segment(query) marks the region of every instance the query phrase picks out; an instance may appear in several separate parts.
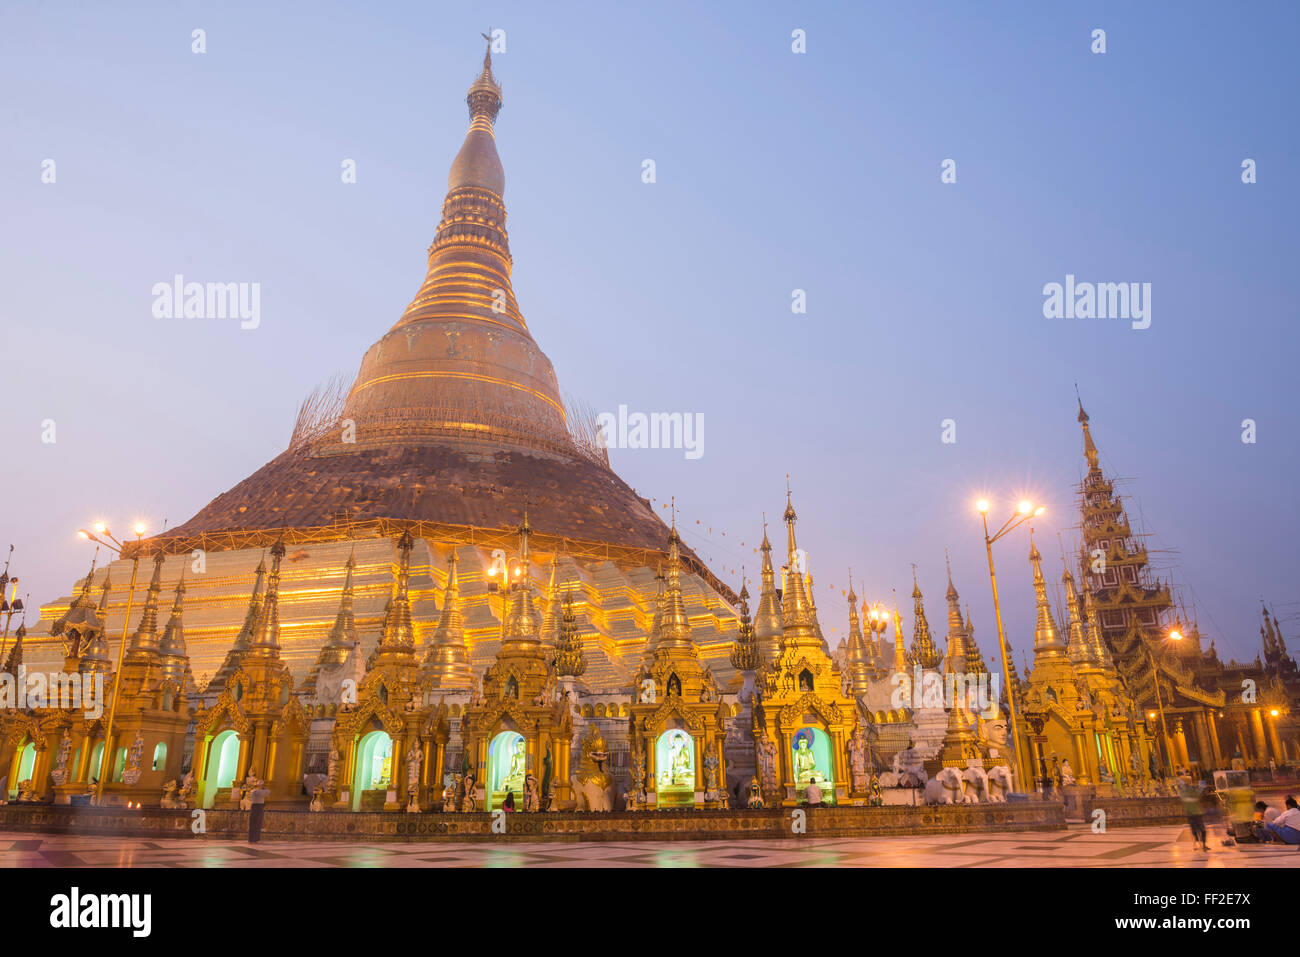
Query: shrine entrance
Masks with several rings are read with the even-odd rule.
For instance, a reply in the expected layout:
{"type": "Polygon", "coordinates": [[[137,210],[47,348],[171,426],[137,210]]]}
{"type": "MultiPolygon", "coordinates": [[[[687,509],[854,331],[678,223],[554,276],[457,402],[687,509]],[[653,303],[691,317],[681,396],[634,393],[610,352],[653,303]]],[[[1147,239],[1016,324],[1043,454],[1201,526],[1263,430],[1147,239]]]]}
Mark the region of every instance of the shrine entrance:
{"type": "Polygon", "coordinates": [[[357,754],[353,784],[352,802],[352,810],[357,811],[361,809],[363,791],[387,791],[391,780],[393,745],[392,739],[385,731],[373,731],[363,737],[357,746],[357,754]]]}
{"type": "Polygon", "coordinates": [[[800,804],[806,801],[805,791],[810,782],[815,781],[821,792],[822,804],[835,804],[834,766],[830,736],[820,728],[805,726],[798,731],[793,740],[791,763],[795,784],[795,798],[800,804]]]}
{"type": "Polygon", "coordinates": [[[238,732],[229,728],[217,735],[208,746],[207,765],[203,791],[203,807],[208,808],[213,807],[218,790],[232,786],[238,768],[239,746],[238,732]]]}
{"type": "Polygon", "coordinates": [[[487,784],[485,798],[486,810],[493,810],[501,807],[508,793],[513,792],[517,807],[521,805],[526,772],[526,742],[521,734],[507,730],[500,733],[493,738],[488,751],[487,784]]]}
{"type": "Polygon", "coordinates": [[[693,806],[696,787],[696,773],[694,737],[680,729],[670,729],[658,737],[655,748],[655,780],[656,802],[658,807],[693,806]]]}
{"type": "Polygon", "coordinates": [[[36,754],[34,744],[28,740],[18,751],[11,766],[12,770],[8,784],[9,798],[11,799],[17,796],[19,792],[19,784],[29,779],[32,773],[36,754]]]}

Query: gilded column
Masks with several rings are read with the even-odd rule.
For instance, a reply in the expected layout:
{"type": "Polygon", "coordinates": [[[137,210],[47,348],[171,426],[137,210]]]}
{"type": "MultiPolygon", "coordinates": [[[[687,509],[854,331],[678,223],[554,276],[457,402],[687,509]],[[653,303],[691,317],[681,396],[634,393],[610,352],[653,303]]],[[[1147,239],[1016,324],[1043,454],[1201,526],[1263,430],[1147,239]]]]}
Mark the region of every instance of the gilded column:
{"type": "Polygon", "coordinates": [[[1250,715],[1252,734],[1257,766],[1266,766],[1268,759],[1268,753],[1263,722],[1262,712],[1260,708],[1251,708],[1250,715]]]}
{"type": "Polygon", "coordinates": [[[1207,710],[1204,714],[1207,725],[1211,750],[1215,768],[1223,768],[1226,763],[1224,759],[1216,713],[1207,710]]]}
{"type": "Polygon", "coordinates": [[[1273,759],[1280,765],[1285,763],[1285,753],[1280,740],[1277,727],[1277,719],[1270,715],[1267,725],[1268,737],[1272,752],[1273,759]]]}

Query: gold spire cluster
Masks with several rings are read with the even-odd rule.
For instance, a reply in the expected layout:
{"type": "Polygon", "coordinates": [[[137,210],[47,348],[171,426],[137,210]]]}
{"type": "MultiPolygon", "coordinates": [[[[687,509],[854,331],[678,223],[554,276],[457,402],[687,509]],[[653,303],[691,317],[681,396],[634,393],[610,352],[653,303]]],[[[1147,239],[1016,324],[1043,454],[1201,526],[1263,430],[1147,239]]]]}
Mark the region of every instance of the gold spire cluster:
{"type": "Polygon", "coordinates": [[[748,600],[749,596],[746,582],[742,581],[742,588],[739,595],[740,618],[737,636],[730,653],[730,662],[739,671],[755,671],[763,664],[754,628],[751,622],[748,600]]]}
{"type": "Polygon", "coordinates": [[[434,687],[452,690],[472,688],[473,678],[465,642],[464,623],[460,602],[457,549],[453,547],[448,558],[448,575],[440,617],[427,650],[422,670],[424,676],[432,680],[434,687]]]}
{"type": "Polygon", "coordinates": [[[564,598],[554,661],[556,675],[560,677],[579,677],[587,670],[571,594],[566,593],[564,598]]]}

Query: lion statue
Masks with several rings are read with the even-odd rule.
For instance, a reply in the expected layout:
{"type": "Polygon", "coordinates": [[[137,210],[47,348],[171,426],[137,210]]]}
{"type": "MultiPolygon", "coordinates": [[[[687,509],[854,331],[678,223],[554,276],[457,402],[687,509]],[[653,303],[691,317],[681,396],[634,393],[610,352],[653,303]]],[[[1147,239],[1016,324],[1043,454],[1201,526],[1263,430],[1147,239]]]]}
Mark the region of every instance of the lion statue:
{"type": "Polygon", "coordinates": [[[614,781],[606,768],[610,755],[604,738],[597,725],[592,723],[581,741],[581,760],[576,773],[570,777],[575,801],[575,810],[607,812],[614,809],[614,781]]]}

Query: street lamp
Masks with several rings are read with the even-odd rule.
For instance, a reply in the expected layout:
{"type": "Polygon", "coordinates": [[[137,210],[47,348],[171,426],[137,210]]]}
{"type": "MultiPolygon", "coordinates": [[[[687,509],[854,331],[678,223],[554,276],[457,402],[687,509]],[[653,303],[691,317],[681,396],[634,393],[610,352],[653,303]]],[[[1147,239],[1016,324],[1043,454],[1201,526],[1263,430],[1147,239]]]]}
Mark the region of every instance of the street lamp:
{"type": "MultiPolygon", "coordinates": [[[[137,576],[140,550],[137,548],[133,557],[132,572],[127,600],[126,610],[113,684],[113,692],[105,728],[104,743],[94,801],[96,805],[102,804],[106,779],[112,767],[113,742],[112,735],[116,708],[119,698],[119,692],[123,661],[137,576]]],[[[125,545],[113,535],[104,522],[96,522],[93,526],[93,533],[82,528],[77,533],[84,539],[96,542],[121,557],[125,545]]],[[[136,522],[133,528],[138,544],[145,530],[144,523],[136,522]]],[[[107,633],[107,620],[103,626],[107,633]]]]}
{"type": "Polygon", "coordinates": [[[984,533],[1004,680],[1007,684],[1007,697],[1016,769],[1023,788],[1031,778],[1025,770],[1015,698],[1015,689],[1011,686],[1009,658],[997,588],[992,549],[991,545],[1030,519],[1041,515],[1046,510],[1041,506],[1036,508],[1027,500],[1022,500],[1018,505],[1015,513],[993,535],[989,534],[987,516],[991,506],[987,499],[980,499],[975,506],[981,515],[984,533]]]}
{"type": "MultiPolygon", "coordinates": [[[[879,650],[880,637],[889,625],[891,615],[884,607],[882,603],[878,601],[871,607],[866,616],[866,626],[874,636],[874,647],[879,650]]],[[[875,669],[877,663],[873,662],[871,668],[875,669]]]]}
{"type": "MultiPolygon", "coordinates": [[[[1159,711],[1166,764],[1172,776],[1174,769],[1171,741],[1169,737],[1164,707],[1160,688],[1159,673],[1154,655],[1149,645],[1145,645],[1152,671],[1152,677],[1156,700],[1159,711]]],[[[1160,644],[1162,651],[1167,647],[1166,642],[1171,641],[1177,642],[1183,640],[1183,634],[1176,626],[1168,632],[1166,637],[1160,644]]]]}

